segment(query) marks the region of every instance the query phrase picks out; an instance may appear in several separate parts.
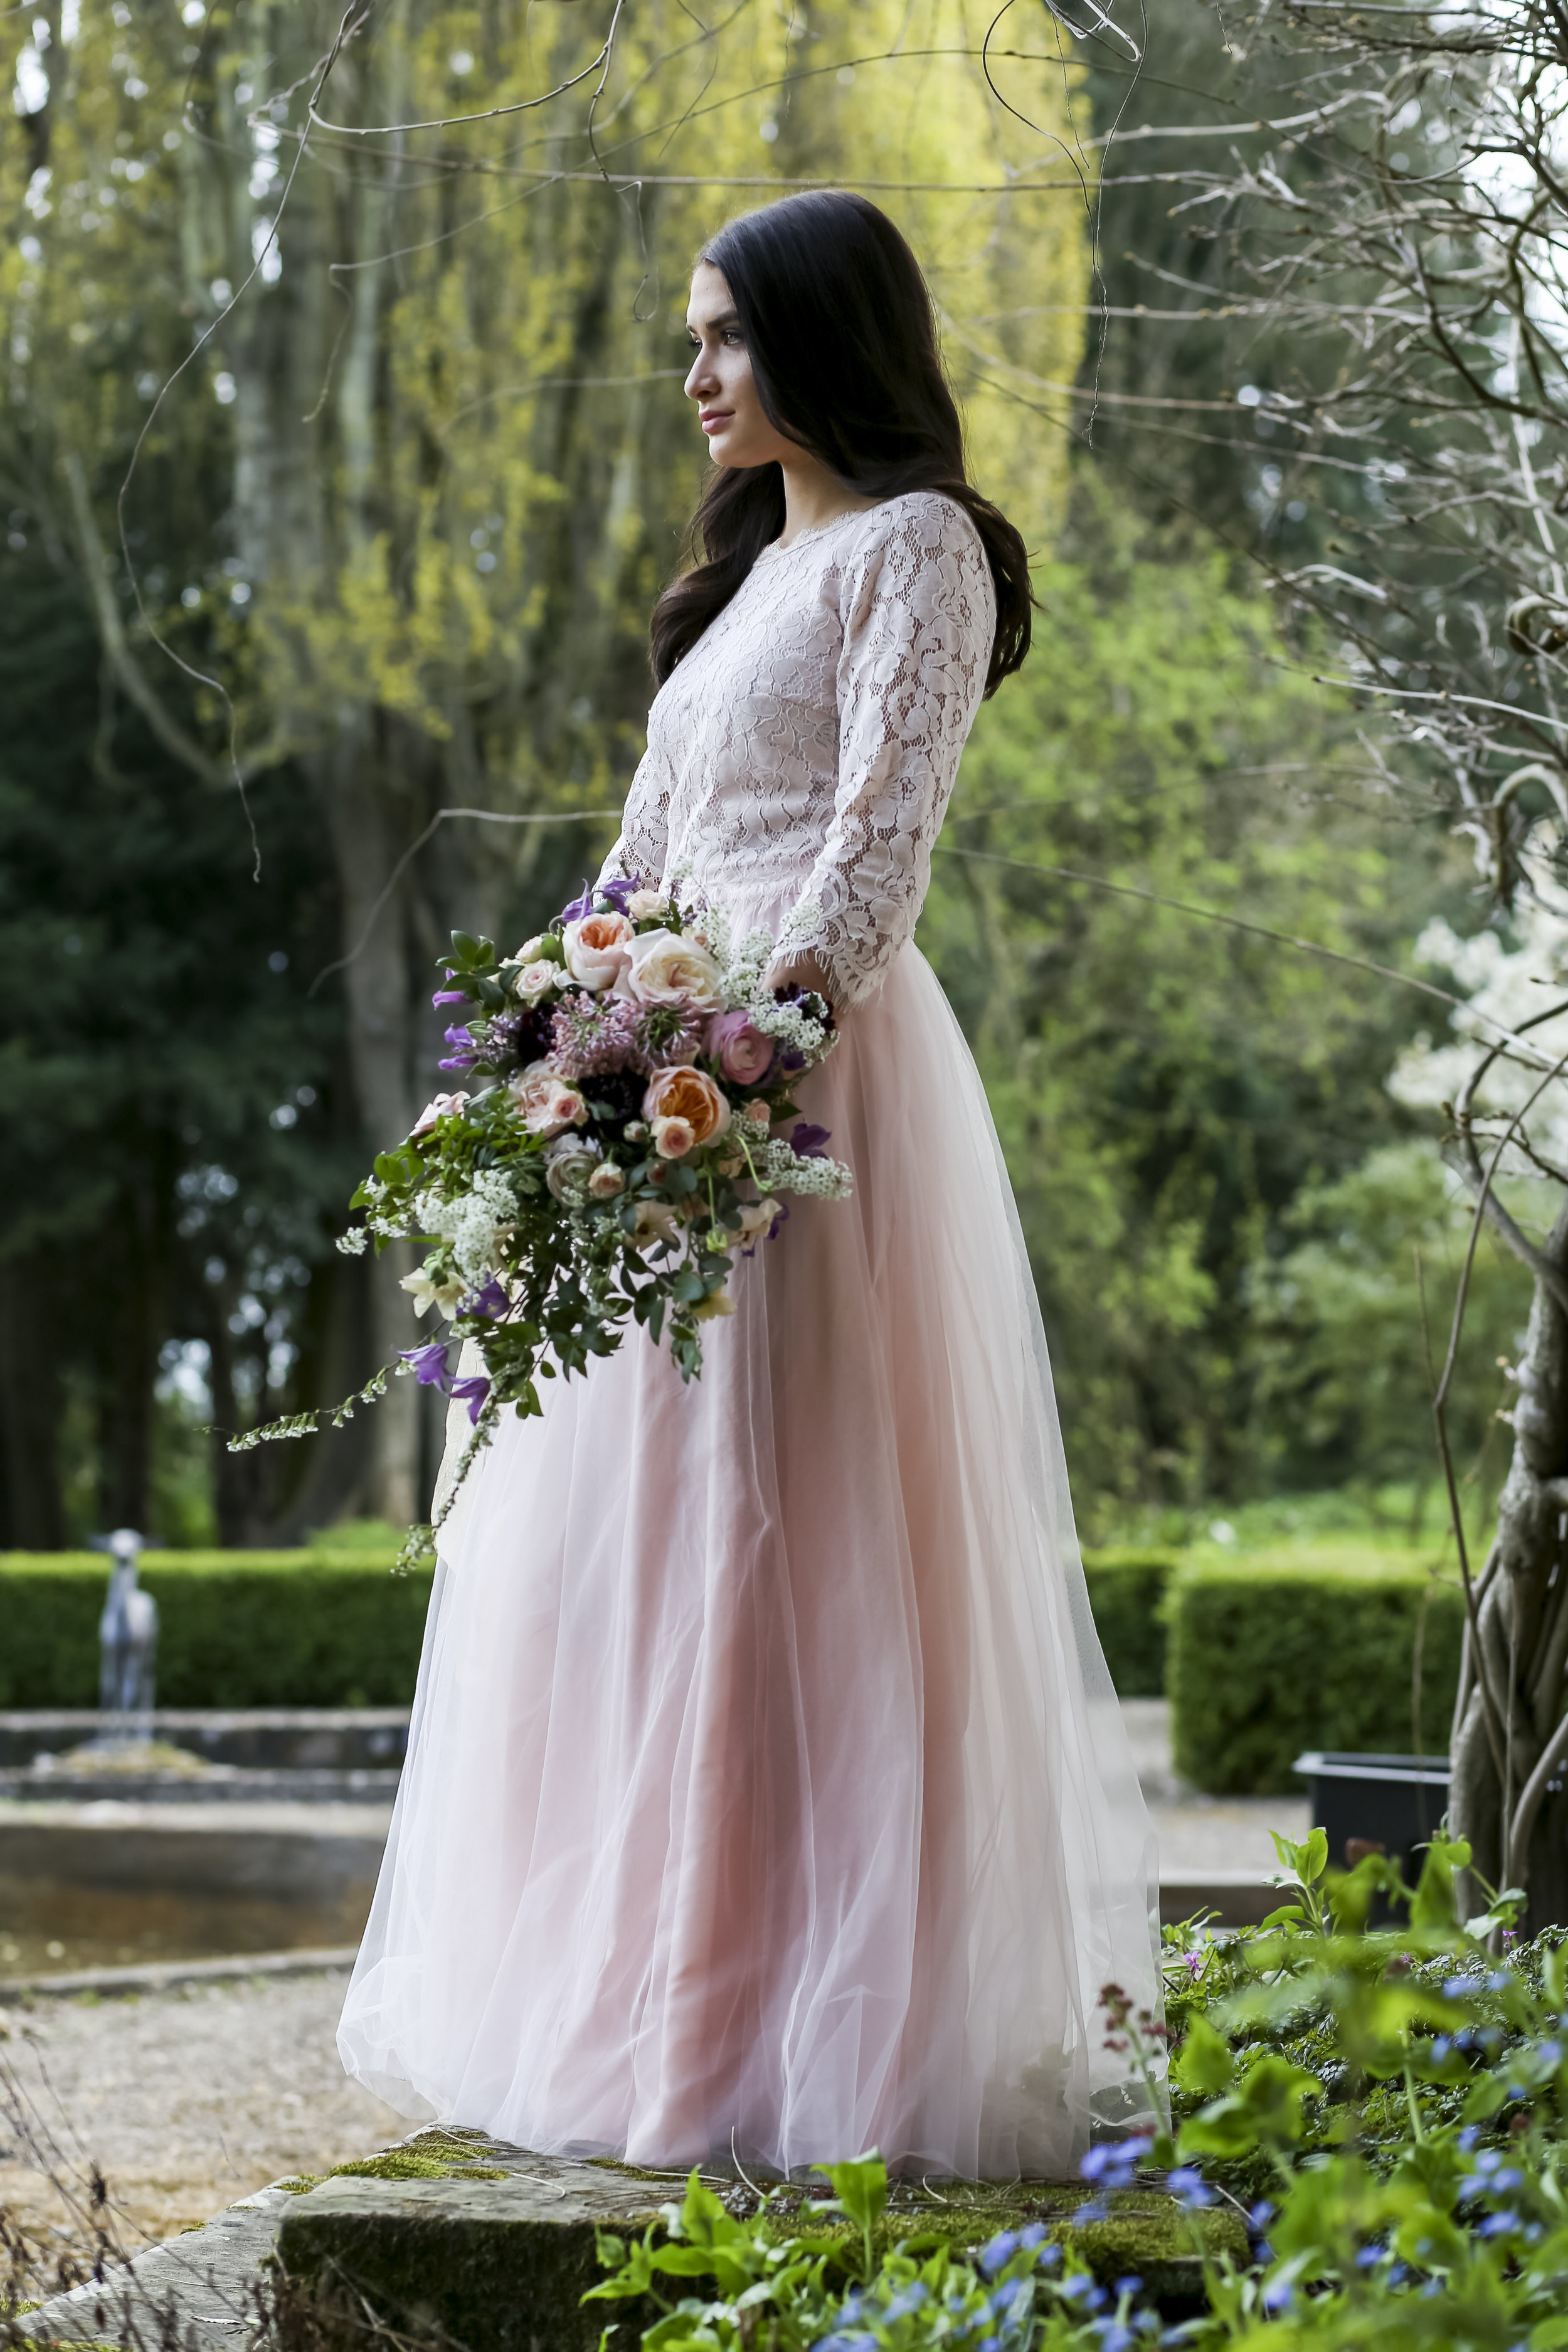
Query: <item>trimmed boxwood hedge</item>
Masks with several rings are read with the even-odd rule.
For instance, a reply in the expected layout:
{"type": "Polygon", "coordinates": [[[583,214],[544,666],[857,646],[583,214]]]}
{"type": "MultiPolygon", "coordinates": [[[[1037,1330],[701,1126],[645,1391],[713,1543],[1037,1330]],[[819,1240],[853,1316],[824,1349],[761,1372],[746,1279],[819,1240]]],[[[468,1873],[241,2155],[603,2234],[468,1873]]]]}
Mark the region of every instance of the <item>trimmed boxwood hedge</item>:
{"type": "Polygon", "coordinates": [[[1167,1635],[1164,1613],[1165,1592],[1176,1563],[1172,1554],[1161,1551],[1110,1549],[1085,1553],[1084,1565],[1092,1612],[1118,1695],[1122,1697],[1161,1696],[1165,1682],[1167,1635]]]}
{"type": "MultiPolygon", "coordinates": [[[[430,1568],[394,1577],[387,1556],[314,1551],[144,1552],[139,1579],[160,1606],[157,1703],[169,1707],[319,1707],[400,1706],[412,1700],[431,1580],[430,1568]]],[[[98,1696],[98,1623],[107,1587],[108,1562],[100,1554],[0,1554],[0,1709],[93,1707],[98,1696]]]]}
{"type": "MultiPolygon", "coordinates": [[[[321,1551],[144,1552],[140,1580],[160,1606],[157,1701],[170,1707],[397,1706],[411,1703],[432,1576],[429,1569],[395,1578],[389,1554],[321,1551]]],[[[94,1706],[98,1685],[98,1622],[106,1588],[109,1563],[100,1554],[0,1554],[0,1709],[94,1706]]],[[[1158,1696],[1163,1685],[1165,1635],[1160,1605],[1172,1563],[1166,1554],[1107,1550],[1085,1561],[1091,1603],[1116,1685],[1123,1696],[1158,1696]]]]}
{"type": "Polygon", "coordinates": [[[1413,1753],[1412,1685],[1416,1631],[1423,1616],[1421,1753],[1437,1757],[1447,1752],[1464,1626],[1463,1594],[1418,1565],[1369,1558],[1365,1564],[1287,1555],[1188,1564],[1173,1579],[1166,1604],[1170,1645],[1167,1669],[1175,1770],[1197,1787],[1216,1793],[1303,1793],[1290,1764],[1304,1748],[1413,1753]]]}

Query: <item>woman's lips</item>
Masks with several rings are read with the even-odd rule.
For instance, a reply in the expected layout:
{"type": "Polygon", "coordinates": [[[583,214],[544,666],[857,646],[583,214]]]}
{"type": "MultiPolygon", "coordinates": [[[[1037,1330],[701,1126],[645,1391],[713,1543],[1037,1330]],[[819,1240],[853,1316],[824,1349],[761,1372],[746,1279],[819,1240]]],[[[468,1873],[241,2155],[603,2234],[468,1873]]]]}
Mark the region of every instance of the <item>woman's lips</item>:
{"type": "Polygon", "coordinates": [[[713,434],[722,429],[729,422],[732,421],[733,412],[720,411],[700,415],[700,424],[705,434],[713,434]]]}

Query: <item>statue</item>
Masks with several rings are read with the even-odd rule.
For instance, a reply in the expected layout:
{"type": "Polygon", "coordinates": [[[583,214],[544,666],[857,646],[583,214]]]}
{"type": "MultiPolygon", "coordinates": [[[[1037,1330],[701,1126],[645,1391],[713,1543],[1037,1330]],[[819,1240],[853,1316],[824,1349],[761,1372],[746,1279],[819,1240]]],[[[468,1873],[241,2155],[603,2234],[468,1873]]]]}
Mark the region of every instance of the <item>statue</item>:
{"type": "Polygon", "coordinates": [[[105,1719],[98,1745],[127,1738],[151,1738],[158,1620],[155,1600],[138,1586],[138,1557],[144,1542],[138,1531],[122,1528],[107,1536],[91,1538],[93,1549],[110,1551],[114,1563],[100,1626],[100,1713],[105,1719]]]}

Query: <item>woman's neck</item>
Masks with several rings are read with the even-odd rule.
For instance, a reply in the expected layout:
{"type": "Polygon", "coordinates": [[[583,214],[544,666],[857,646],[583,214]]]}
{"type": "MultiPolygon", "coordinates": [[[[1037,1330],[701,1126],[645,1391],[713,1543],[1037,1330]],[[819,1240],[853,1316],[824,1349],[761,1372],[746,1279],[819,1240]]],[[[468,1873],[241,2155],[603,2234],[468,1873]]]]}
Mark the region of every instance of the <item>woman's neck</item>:
{"type": "Polygon", "coordinates": [[[785,519],[776,544],[787,545],[803,530],[813,530],[844,514],[868,511],[879,501],[853,490],[816,457],[803,451],[780,461],[785,497],[785,519]]]}

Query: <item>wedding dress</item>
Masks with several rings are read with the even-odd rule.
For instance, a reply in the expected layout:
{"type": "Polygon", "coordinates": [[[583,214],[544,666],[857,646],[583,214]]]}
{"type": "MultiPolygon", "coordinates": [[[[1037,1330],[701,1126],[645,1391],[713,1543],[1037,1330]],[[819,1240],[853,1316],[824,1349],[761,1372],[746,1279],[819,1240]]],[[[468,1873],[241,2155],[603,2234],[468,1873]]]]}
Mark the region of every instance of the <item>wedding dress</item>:
{"type": "Polygon", "coordinates": [[[705,1370],[689,1387],[644,1334],[579,1378],[545,1383],[542,1419],[505,1418],[443,1527],[407,1760],[380,1883],[338,2037],[348,2071],[404,2114],[475,2126],[539,2152],[608,2152],[657,2168],[721,2158],[789,2170],[877,2148],[905,2170],[994,2179],[1069,2172],[1096,2120],[1126,2112],[1125,2059],[1103,2050],[1102,1984],[1157,2003],[1154,1846],[1085,1593],[1040,1319],[1013,1201],[976,1068],[933,973],[910,940],[959,757],[984,688],[995,614],[981,542],[960,507],[922,492],[773,545],[660,691],[609,872],[669,877],[731,909],[741,931],[805,908],[801,938],[833,974],[842,1034],[797,1098],[855,1174],[852,1202],[797,1201],[777,1236],[736,1265],[733,1317],[704,1326],[705,1370]]]}

